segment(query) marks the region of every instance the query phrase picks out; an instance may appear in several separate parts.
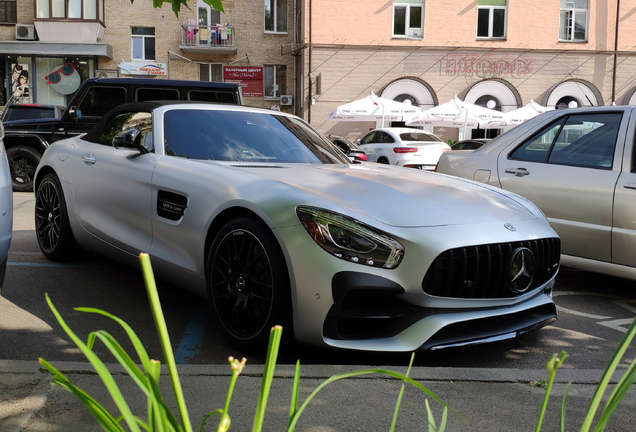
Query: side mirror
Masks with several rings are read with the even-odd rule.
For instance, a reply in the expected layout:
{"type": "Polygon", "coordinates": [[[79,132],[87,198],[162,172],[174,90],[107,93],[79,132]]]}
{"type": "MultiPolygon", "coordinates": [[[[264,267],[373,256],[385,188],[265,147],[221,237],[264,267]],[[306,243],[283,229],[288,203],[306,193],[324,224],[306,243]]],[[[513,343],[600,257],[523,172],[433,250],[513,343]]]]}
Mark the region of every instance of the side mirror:
{"type": "Polygon", "coordinates": [[[73,122],[77,122],[80,118],[81,120],[81,111],[76,108],[78,107],[74,106],[73,106],[68,109],[68,114],[70,118],[73,122]]]}
{"type": "Polygon", "coordinates": [[[115,147],[119,147],[136,149],[142,154],[146,154],[150,151],[145,147],[141,145],[137,139],[140,135],[140,131],[137,129],[130,129],[120,134],[113,139],[113,144],[115,147]]]}

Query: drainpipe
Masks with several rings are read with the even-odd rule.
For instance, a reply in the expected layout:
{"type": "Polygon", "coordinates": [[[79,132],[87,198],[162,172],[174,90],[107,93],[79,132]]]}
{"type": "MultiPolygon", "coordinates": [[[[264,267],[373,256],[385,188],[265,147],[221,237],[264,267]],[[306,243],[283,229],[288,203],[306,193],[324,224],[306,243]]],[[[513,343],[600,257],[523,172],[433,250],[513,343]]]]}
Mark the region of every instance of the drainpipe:
{"type": "Polygon", "coordinates": [[[615,96],[616,78],[617,58],[618,38],[619,20],[620,4],[620,0],[617,0],[616,24],[615,29],[615,43],[613,63],[612,91],[611,100],[613,105],[615,102],[615,96]]]}

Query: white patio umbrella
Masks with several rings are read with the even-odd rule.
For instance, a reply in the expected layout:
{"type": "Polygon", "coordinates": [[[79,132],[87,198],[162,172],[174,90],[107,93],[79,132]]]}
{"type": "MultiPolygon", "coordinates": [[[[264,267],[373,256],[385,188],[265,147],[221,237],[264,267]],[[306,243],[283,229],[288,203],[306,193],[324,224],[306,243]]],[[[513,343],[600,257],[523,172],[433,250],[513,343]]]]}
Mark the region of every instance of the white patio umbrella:
{"type": "Polygon", "coordinates": [[[531,100],[528,104],[522,107],[503,114],[507,124],[512,125],[517,125],[521,124],[530,119],[544,112],[549,111],[555,109],[553,108],[545,107],[531,100]]]}
{"type": "Polygon", "coordinates": [[[327,115],[327,120],[348,121],[382,121],[386,120],[393,121],[403,121],[406,117],[414,115],[421,111],[420,107],[413,106],[406,103],[399,102],[384,98],[379,97],[372,92],[369,96],[338,107],[327,115]]]}
{"type": "Polygon", "coordinates": [[[436,126],[455,127],[469,129],[473,129],[478,127],[487,128],[495,128],[505,126],[506,123],[504,118],[503,113],[473,104],[462,101],[455,96],[452,100],[407,118],[405,122],[407,126],[436,126]]]}

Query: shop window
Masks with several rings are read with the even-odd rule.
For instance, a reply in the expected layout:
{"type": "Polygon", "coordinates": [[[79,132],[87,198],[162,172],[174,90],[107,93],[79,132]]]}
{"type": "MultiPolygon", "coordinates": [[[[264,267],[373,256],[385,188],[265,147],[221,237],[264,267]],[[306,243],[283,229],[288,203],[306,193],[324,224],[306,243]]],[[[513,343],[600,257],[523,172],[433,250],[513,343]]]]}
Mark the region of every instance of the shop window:
{"type": "Polygon", "coordinates": [[[278,98],[282,95],[286,94],[286,65],[264,65],[264,98],[278,98]]]}
{"type": "Polygon", "coordinates": [[[507,0],[478,0],[477,29],[477,38],[498,39],[502,39],[506,37],[506,26],[507,4],[507,0]]]}
{"type": "Polygon", "coordinates": [[[17,23],[16,0],[0,0],[0,23],[17,23]]]}
{"type": "Polygon", "coordinates": [[[42,19],[57,19],[59,18],[70,19],[99,20],[103,22],[104,8],[104,0],[36,0],[36,17],[42,19]]]}
{"type": "Polygon", "coordinates": [[[199,81],[223,82],[223,73],[221,64],[199,64],[199,81]]]}
{"type": "Polygon", "coordinates": [[[147,27],[132,27],[132,60],[155,60],[155,29],[147,27]]]}
{"type": "Polygon", "coordinates": [[[562,41],[587,41],[587,30],[588,12],[589,4],[588,0],[560,0],[560,17],[559,40],[562,41]]]}
{"type": "Polygon", "coordinates": [[[264,4],[265,32],[287,33],[287,0],[265,0],[264,4]]]}
{"type": "Polygon", "coordinates": [[[424,15],[423,10],[423,2],[418,2],[404,3],[404,1],[398,1],[394,0],[393,9],[393,36],[397,36],[421,38],[423,37],[423,19],[424,15]]]}

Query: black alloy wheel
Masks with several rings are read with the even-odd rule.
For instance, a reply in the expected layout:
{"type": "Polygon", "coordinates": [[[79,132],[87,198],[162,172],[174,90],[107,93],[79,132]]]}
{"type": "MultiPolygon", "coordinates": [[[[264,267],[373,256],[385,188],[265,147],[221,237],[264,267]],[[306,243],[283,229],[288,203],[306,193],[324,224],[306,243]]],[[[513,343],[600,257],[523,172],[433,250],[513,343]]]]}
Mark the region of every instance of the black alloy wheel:
{"type": "Polygon", "coordinates": [[[33,190],[33,183],[35,172],[41,158],[41,154],[36,150],[30,147],[22,145],[17,145],[7,149],[7,156],[9,161],[13,190],[19,192],[27,192],[33,190]]]}
{"type": "MultiPolygon", "coordinates": [[[[268,228],[249,218],[239,217],[226,224],[218,234],[211,248],[207,266],[208,292],[213,314],[218,323],[225,338],[234,346],[247,351],[260,350],[267,347],[270,328],[276,325],[286,325],[290,309],[289,280],[282,253],[275,239],[268,228]]],[[[291,325],[287,330],[291,332],[291,325]]]]}
{"type": "Polygon", "coordinates": [[[68,217],[66,205],[61,184],[56,175],[51,173],[46,175],[40,184],[36,192],[35,211],[35,221],[36,235],[40,249],[45,256],[50,259],[56,261],[64,261],[70,259],[77,246],[72,234],[68,217]]]}

